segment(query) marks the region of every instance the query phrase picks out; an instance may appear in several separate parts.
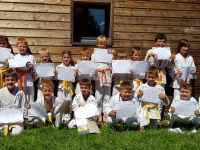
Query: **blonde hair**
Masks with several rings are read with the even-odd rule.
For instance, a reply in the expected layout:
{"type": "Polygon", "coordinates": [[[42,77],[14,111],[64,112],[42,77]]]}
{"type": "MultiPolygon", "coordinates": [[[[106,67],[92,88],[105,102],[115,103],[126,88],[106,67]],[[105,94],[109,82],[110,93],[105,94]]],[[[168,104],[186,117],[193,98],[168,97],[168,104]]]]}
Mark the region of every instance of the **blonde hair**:
{"type": "Polygon", "coordinates": [[[125,81],[121,83],[119,89],[121,90],[125,89],[128,90],[132,90],[133,88],[133,87],[129,81],[125,81]]]}
{"type": "Polygon", "coordinates": [[[43,48],[39,50],[39,54],[46,53],[49,55],[50,55],[48,50],[45,48],[43,48]]]}
{"type": "Polygon", "coordinates": [[[64,50],[62,53],[62,58],[64,54],[66,54],[71,58],[70,63],[73,67],[74,66],[74,62],[72,58],[72,55],[70,50],[64,50]]]}
{"type": "Polygon", "coordinates": [[[42,84],[42,90],[45,86],[46,87],[54,89],[54,85],[52,81],[50,80],[45,80],[42,84]]]}
{"type": "Polygon", "coordinates": [[[106,43],[107,41],[106,37],[103,35],[99,35],[96,40],[96,43],[106,43]]]}
{"type": "Polygon", "coordinates": [[[136,52],[141,52],[142,53],[141,49],[139,48],[141,47],[136,46],[134,47],[133,47],[132,51],[132,55],[136,52]]]}
{"type": "Polygon", "coordinates": [[[117,56],[122,57],[127,57],[127,52],[125,51],[119,51],[118,53],[117,51],[117,56]]]}
{"type": "Polygon", "coordinates": [[[83,48],[81,51],[81,56],[85,54],[86,55],[91,55],[91,53],[89,49],[87,48],[83,48]]]}
{"type": "Polygon", "coordinates": [[[152,74],[156,76],[157,79],[158,75],[158,69],[154,66],[150,66],[147,70],[145,74],[145,76],[148,74],[152,74]]]}
{"type": "Polygon", "coordinates": [[[28,41],[24,38],[18,38],[17,42],[16,40],[16,45],[17,47],[19,43],[23,43],[28,46],[28,41]]]}

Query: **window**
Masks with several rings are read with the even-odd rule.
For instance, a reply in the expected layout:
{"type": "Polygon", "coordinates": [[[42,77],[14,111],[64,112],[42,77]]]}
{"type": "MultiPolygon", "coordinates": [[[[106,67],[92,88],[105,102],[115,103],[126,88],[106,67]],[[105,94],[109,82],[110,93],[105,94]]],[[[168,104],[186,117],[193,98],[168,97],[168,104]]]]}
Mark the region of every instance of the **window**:
{"type": "MultiPolygon", "coordinates": [[[[86,3],[74,2],[73,5],[73,14],[72,23],[73,21],[71,28],[73,29],[72,32],[71,40],[73,45],[95,45],[97,36],[101,35],[105,35],[108,39],[111,39],[110,31],[111,27],[111,3],[86,3]]],[[[108,44],[111,44],[111,40],[108,40],[108,44]]]]}

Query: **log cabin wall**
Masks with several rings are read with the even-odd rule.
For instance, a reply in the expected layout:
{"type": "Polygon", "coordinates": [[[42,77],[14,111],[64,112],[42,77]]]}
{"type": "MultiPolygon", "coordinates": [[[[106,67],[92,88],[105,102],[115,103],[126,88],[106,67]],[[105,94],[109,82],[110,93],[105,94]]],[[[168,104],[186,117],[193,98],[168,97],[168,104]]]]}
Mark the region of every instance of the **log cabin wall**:
{"type": "MultiPolygon", "coordinates": [[[[185,38],[189,40],[191,44],[191,49],[189,52],[194,58],[198,73],[200,69],[200,26],[200,0],[113,0],[112,5],[113,3],[113,43],[112,48],[117,50],[126,50],[130,55],[131,48],[138,45],[143,51],[143,59],[147,50],[154,46],[154,37],[158,32],[165,33],[167,37],[167,46],[171,47],[173,54],[177,51],[178,42],[181,38],[185,38]]],[[[28,40],[30,48],[39,63],[39,58],[38,51],[44,47],[50,50],[52,60],[57,64],[61,62],[61,51],[71,49],[73,56],[73,58],[76,62],[79,58],[80,51],[84,46],[74,46],[70,43],[71,25],[70,26],[71,20],[71,0],[0,0],[0,35],[7,35],[16,54],[17,50],[15,47],[16,40],[20,37],[24,37],[28,40]]],[[[197,77],[195,89],[195,93],[197,100],[200,95],[200,79],[197,77]]],[[[86,46],[93,50],[94,46],[86,46]]],[[[81,0],[83,1],[94,2],[90,0],[81,0]]],[[[106,0],[99,0],[100,3],[106,0]]]]}

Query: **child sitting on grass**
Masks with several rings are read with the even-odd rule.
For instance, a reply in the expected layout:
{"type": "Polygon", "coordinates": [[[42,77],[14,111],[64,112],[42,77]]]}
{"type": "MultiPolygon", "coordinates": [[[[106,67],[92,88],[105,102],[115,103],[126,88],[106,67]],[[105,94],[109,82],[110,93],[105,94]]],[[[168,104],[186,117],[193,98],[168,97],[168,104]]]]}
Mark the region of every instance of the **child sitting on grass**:
{"type": "Polygon", "coordinates": [[[107,124],[111,125],[116,125],[121,122],[120,121],[121,119],[122,123],[127,124],[129,126],[138,126],[139,124],[138,113],[136,116],[132,117],[117,119],[116,118],[117,111],[115,110],[114,109],[114,105],[117,103],[125,101],[134,101],[137,106],[138,104],[137,111],[138,112],[140,108],[140,104],[136,97],[133,96],[132,86],[130,82],[129,81],[125,81],[121,83],[119,88],[119,92],[110,98],[110,99],[105,105],[104,103],[104,107],[106,115],[107,124]]]}
{"type": "MultiPolygon", "coordinates": [[[[19,108],[23,110],[24,112],[24,117],[26,117],[27,113],[27,109],[24,107],[27,107],[27,104],[26,97],[23,91],[21,90],[17,87],[15,85],[17,81],[17,73],[13,70],[9,69],[3,73],[3,80],[6,86],[5,88],[0,89],[0,108],[19,108]]],[[[24,119],[20,120],[22,121],[16,122],[11,123],[13,124],[8,124],[8,128],[11,128],[11,134],[20,134],[24,129],[24,119]]],[[[4,128],[6,125],[1,123],[1,119],[0,122],[0,132],[3,132],[4,128]]]]}
{"type": "Polygon", "coordinates": [[[197,116],[200,115],[200,112],[198,108],[198,104],[195,98],[193,97],[191,97],[192,91],[192,87],[191,85],[187,83],[182,83],[184,84],[181,84],[179,91],[180,89],[180,95],[179,95],[174,98],[168,113],[170,127],[173,128],[175,123],[189,125],[187,124],[192,124],[197,126],[200,122],[200,118],[198,117],[197,116]],[[196,116],[188,116],[178,114],[174,114],[176,110],[175,102],[176,103],[178,101],[182,101],[180,100],[184,101],[188,101],[196,103],[197,107],[197,109],[193,111],[196,116]]]}
{"type": "MultiPolygon", "coordinates": [[[[91,86],[91,81],[88,79],[83,79],[79,81],[81,93],[78,94],[74,97],[72,105],[73,111],[75,111],[78,107],[82,107],[86,104],[90,103],[96,105],[96,101],[94,96],[90,94],[91,86]]],[[[76,118],[75,118],[71,119],[71,120],[68,125],[68,128],[76,128],[77,126],[76,122],[76,118]]],[[[98,116],[94,116],[87,119],[92,120],[96,121],[98,116]]]]}

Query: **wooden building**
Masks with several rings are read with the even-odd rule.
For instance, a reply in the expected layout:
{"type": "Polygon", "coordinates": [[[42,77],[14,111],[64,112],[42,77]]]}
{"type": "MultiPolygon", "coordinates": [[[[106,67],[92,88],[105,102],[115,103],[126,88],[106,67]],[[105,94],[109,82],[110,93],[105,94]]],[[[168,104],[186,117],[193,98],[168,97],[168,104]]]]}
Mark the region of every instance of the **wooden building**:
{"type": "MultiPolygon", "coordinates": [[[[44,47],[49,49],[53,61],[57,64],[61,62],[61,52],[64,50],[71,50],[73,54],[73,59],[76,61],[79,57],[80,50],[84,47],[89,47],[92,51],[95,46],[94,40],[92,43],[81,43],[74,42],[74,10],[76,5],[88,5],[98,7],[102,7],[104,6],[109,7],[107,18],[109,22],[108,30],[107,28],[109,46],[117,50],[126,50],[130,53],[132,47],[139,46],[143,51],[143,56],[145,55],[147,50],[154,46],[154,37],[158,32],[165,33],[167,37],[167,46],[170,46],[175,54],[177,50],[178,40],[185,38],[189,40],[191,44],[191,49],[189,52],[194,58],[198,73],[200,69],[200,1],[198,0],[0,0],[0,35],[7,35],[14,49],[15,53],[17,53],[15,46],[16,39],[23,36],[28,40],[30,49],[39,62],[38,51],[44,47]]],[[[200,79],[197,77],[195,89],[195,93],[197,100],[200,95],[200,79]]]]}

